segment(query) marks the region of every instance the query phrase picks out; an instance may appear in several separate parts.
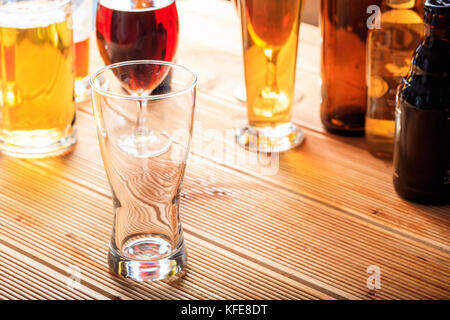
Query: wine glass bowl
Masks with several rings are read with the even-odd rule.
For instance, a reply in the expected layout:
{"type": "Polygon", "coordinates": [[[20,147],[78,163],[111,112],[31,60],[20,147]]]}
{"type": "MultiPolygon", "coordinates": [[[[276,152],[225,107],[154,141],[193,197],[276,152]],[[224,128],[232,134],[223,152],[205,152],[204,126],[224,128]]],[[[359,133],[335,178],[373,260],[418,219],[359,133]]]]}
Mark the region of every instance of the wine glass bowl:
{"type": "Polygon", "coordinates": [[[245,13],[247,20],[248,31],[254,43],[260,47],[267,49],[268,47],[273,51],[281,48],[286,43],[292,32],[292,28],[297,18],[294,12],[298,11],[298,3],[295,1],[268,1],[263,4],[257,1],[260,0],[247,0],[246,2],[245,13]],[[277,28],[273,26],[281,26],[277,28]]]}
{"type": "Polygon", "coordinates": [[[151,95],[154,90],[163,82],[168,74],[169,69],[168,65],[158,64],[131,63],[123,65],[119,68],[113,68],[111,69],[120,81],[124,89],[131,94],[138,96],[146,96],[151,95]]]}
{"type": "MultiPolygon", "coordinates": [[[[142,60],[150,60],[173,61],[177,50],[179,29],[177,9],[174,0],[123,0],[119,1],[109,0],[99,0],[96,17],[96,37],[100,54],[106,65],[127,61],[142,60]]],[[[151,96],[154,90],[158,88],[157,93],[163,93],[169,85],[163,81],[170,81],[169,69],[165,64],[137,63],[131,63],[112,68],[114,74],[121,83],[123,89],[130,95],[143,98],[151,96]]],[[[168,150],[171,144],[171,139],[162,132],[157,132],[148,128],[148,115],[149,103],[147,99],[136,99],[139,111],[133,131],[119,139],[119,146],[125,151],[135,156],[142,157],[156,156],[168,150]]]]}
{"type": "Polygon", "coordinates": [[[102,58],[106,65],[123,61],[140,60],[158,60],[174,62],[178,45],[179,25],[177,10],[174,0],[161,0],[157,1],[145,0],[123,0],[119,1],[109,0],[100,0],[97,8],[96,21],[96,35],[98,47],[102,58]]]}

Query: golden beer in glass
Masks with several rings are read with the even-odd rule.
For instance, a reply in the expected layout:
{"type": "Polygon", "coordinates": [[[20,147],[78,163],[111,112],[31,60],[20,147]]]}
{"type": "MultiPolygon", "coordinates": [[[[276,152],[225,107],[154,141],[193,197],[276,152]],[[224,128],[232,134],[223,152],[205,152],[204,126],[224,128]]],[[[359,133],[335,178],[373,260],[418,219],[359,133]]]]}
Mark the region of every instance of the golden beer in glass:
{"type": "Polygon", "coordinates": [[[70,12],[70,0],[54,0],[16,1],[0,0],[0,150],[9,155],[25,158],[38,158],[66,153],[76,142],[74,126],[75,118],[74,83],[75,79],[73,54],[72,23],[70,12]]]}
{"type": "Polygon", "coordinates": [[[241,145],[256,151],[271,152],[277,152],[290,149],[300,144],[305,139],[300,129],[291,123],[294,92],[298,41],[302,7],[302,0],[239,0],[239,4],[241,19],[247,99],[248,124],[245,128],[237,130],[237,142],[241,145]]]}

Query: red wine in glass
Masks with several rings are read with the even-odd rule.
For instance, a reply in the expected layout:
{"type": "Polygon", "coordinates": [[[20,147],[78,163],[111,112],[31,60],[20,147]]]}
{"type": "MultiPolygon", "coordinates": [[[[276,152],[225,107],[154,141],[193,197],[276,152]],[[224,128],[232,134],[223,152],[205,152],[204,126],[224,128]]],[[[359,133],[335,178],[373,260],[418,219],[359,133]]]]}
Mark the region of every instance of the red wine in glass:
{"type": "MultiPolygon", "coordinates": [[[[109,64],[133,60],[160,60],[172,62],[176,53],[178,42],[179,27],[177,10],[174,0],[100,0],[97,8],[96,25],[96,34],[98,47],[105,64],[109,64]]],[[[159,155],[168,151],[172,143],[169,135],[164,132],[159,132],[151,129],[148,119],[148,107],[149,101],[144,98],[138,100],[139,113],[136,120],[136,126],[131,132],[120,137],[117,142],[119,147],[125,152],[137,157],[145,158],[159,155]]],[[[113,68],[115,75],[130,94],[143,97],[153,94],[163,93],[170,88],[170,74],[168,65],[151,63],[131,63],[119,68],[113,68]]]]}
{"type": "MultiPolygon", "coordinates": [[[[102,58],[107,65],[114,63],[133,60],[160,60],[172,62],[175,56],[178,44],[179,24],[175,0],[100,0],[98,5],[96,19],[96,35],[98,47],[102,58]]],[[[150,67],[145,65],[138,65],[133,67],[124,74],[115,74],[129,90],[136,92],[151,92],[166,76],[165,70],[141,70],[150,67]]]]}

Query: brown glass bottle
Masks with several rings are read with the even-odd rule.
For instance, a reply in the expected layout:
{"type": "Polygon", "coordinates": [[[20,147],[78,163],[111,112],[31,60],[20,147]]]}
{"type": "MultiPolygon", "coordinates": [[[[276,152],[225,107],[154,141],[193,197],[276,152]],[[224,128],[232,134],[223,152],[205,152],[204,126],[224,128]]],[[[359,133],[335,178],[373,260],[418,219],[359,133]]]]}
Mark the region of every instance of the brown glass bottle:
{"type": "Polygon", "coordinates": [[[367,13],[370,6],[375,5],[380,6],[382,0],[321,0],[322,55],[321,71],[322,81],[322,92],[321,117],[322,123],[327,130],[334,133],[350,135],[363,135],[366,109],[366,80],[365,76],[366,66],[366,40],[368,29],[367,24],[371,14],[367,13]]]}
{"type": "Polygon", "coordinates": [[[397,193],[402,197],[409,200],[423,203],[450,202],[450,0],[428,0],[425,5],[425,38],[416,50],[410,71],[400,87],[398,92],[396,112],[396,130],[394,152],[394,185],[397,193]]]}

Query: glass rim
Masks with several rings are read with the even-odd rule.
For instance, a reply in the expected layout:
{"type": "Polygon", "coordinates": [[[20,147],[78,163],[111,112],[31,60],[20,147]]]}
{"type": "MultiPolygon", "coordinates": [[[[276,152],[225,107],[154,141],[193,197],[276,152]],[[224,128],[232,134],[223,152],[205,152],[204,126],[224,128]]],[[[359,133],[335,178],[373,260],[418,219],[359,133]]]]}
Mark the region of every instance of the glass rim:
{"type": "Polygon", "coordinates": [[[168,3],[161,6],[156,6],[154,5],[150,7],[144,8],[134,8],[128,9],[117,7],[113,8],[112,6],[108,6],[108,5],[104,3],[100,3],[103,2],[100,0],[98,1],[103,7],[115,10],[117,10],[125,12],[138,12],[153,11],[156,9],[162,9],[167,7],[171,5],[176,1],[174,0],[164,0],[168,3]]]}
{"type": "Polygon", "coordinates": [[[156,60],[131,60],[129,61],[119,62],[105,66],[95,71],[90,77],[89,82],[92,89],[101,94],[108,97],[113,98],[127,100],[143,101],[158,100],[166,99],[180,95],[192,90],[197,84],[197,75],[192,71],[188,68],[176,63],[164,61],[156,60]],[[134,64],[145,64],[164,65],[183,70],[192,75],[192,80],[190,84],[185,86],[181,89],[173,92],[153,95],[143,96],[135,96],[117,93],[112,92],[104,89],[100,86],[95,83],[95,81],[99,76],[107,71],[115,68],[134,64]]]}
{"type": "MultiPolygon", "coordinates": [[[[27,13],[39,13],[52,11],[56,9],[65,7],[66,6],[72,2],[72,0],[52,0],[47,2],[45,7],[38,6],[34,8],[30,9],[27,9],[27,13]]],[[[0,0],[0,11],[2,11],[5,13],[22,13],[24,12],[20,9],[16,8],[15,9],[11,8],[5,8],[5,5],[12,2],[16,4],[16,1],[4,0],[0,0]]],[[[31,1],[26,1],[29,2],[31,1]]]]}

